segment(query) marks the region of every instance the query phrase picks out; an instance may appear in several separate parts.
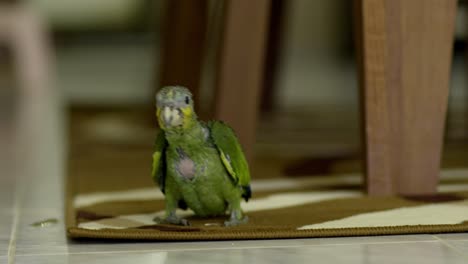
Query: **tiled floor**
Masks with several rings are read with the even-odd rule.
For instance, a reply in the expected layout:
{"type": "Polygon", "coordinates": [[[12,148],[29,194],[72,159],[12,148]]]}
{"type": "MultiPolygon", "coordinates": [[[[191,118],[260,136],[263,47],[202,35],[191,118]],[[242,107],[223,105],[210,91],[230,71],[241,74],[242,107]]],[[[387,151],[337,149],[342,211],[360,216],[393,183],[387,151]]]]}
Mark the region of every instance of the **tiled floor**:
{"type": "Polygon", "coordinates": [[[468,241],[441,241],[439,237],[427,235],[419,235],[415,236],[375,237],[290,240],[245,241],[231,242],[151,243],[98,243],[94,242],[80,243],[70,243],[58,242],[55,247],[44,245],[29,246],[26,252],[17,252],[15,258],[17,263],[84,263],[127,263],[131,261],[138,263],[186,263],[189,259],[191,263],[252,263],[283,263],[287,262],[296,263],[355,263],[466,263],[468,256],[465,252],[468,245],[468,241]]]}
{"type": "Polygon", "coordinates": [[[61,263],[71,262],[82,263],[127,263],[131,261],[137,263],[255,263],[341,263],[416,263],[420,262],[429,263],[466,263],[466,259],[461,258],[458,253],[436,242],[427,242],[423,243],[364,244],[352,245],[317,246],[286,247],[280,248],[251,248],[218,250],[174,251],[132,252],[118,252],[94,254],[89,253],[46,256],[17,256],[17,263],[61,263]]]}

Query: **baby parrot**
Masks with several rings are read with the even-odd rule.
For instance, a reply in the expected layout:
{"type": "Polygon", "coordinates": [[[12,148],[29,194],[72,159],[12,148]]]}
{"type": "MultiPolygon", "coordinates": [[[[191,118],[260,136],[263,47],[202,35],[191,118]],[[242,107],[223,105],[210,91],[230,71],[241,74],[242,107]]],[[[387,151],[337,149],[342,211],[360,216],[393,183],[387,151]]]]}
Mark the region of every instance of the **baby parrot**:
{"type": "Polygon", "coordinates": [[[248,217],[244,216],[241,207],[241,199],[248,200],[251,196],[249,168],[241,147],[232,129],[227,125],[219,121],[214,121],[206,123],[198,120],[194,110],[192,95],[187,88],[179,86],[169,86],[161,89],[156,96],[156,115],[161,130],[157,136],[153,155],[152,172],[153,179],[165,195],[165,219],[154,218],[156,222],[183,225],[189,225],[188,221],[177,216],[175,212],[177,208],[185,209],[190,208],[199,216],[203,217],[224,215],[229,211],[230,219],[224,222],[224,226],[233,226],[248,222],[248,217]]]}

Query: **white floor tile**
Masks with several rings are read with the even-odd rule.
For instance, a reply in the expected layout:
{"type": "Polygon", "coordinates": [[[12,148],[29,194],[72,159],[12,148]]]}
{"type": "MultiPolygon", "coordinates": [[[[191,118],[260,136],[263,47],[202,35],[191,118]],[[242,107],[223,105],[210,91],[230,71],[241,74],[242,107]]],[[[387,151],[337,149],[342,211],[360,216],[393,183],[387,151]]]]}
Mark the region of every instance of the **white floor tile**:
{"type": "Polygon", "coordinates": [[[34,256],[16,256],[16,263],[61,263],[111,263],[115,264],[122,263],[163,263],[167,264],[188,263],[264,263],[342,263],[350,264],[357,263],[390,263],[394,264],[403,263],[423,263],[427,264],[438,263],[466,263],[466,259],[455,251],[438,242],[422,242],[418,243],[363,244],[358,245],[310,246],[283,248],[262,248],[215,250],[177,251],[142,252],[109,253],[93,254],[46,255],[34,256]]]}
{"type": "Polygon", "coordinates": [[[451,233],[447,234],[439,234],[435,236],[437,237],[444,240],[467,240],[468,242],[468,233],[451,233]]]}
{"type": "Polygon", "coordinates": [[[15,188],[14,181],[10,178],[14,176],[12,171],[6,171],[8,175],[4,175],[2,171],[2,175],[0,177],[0,213],[6,211],[11,210],[12,207],[14,203],[14,192],[15,188]]]}
{"type": "Polygon", "coordinates": [[[203,242],[132,242],[119,243],[111,242],[96,242],[90,241],[82,242],[70,241],[68,245],[68,252],[74,254],[78,253],[107,252],[124,252],[153,250],[156,251],[173,251],[196,250],[219,249],[238,249],[261,248],[269,248],[313,246],[330,245],[342,245],[365,244],[412,242],[418,242],[437,241],[437,239],[429,235],[412,235],[410,236],[389,236],[367,237],[330,238],[302,239],[288,239],[266,240],[227,241],[203,242]]]}
{"type": "Polygon", "coordinates": [[[0,264],[1,262],[1,257],[7,256],[8,254],[8,252],[9,240],[10,242],[9,238],[0,238],[0,264]]]}
{"type": "Polygon", "coordinates": [[[457,250],[459,252],[463,255],[468,259],[468,240],[448,240],[450,241],[445,240],[444,243],[445,243],[453,249],[457,250]]]}
{"type": "Polygon", "coordinates": [[[21,217],[19,221],[16,240],[16,255],[31,254],[38,254],[53,253],[55,254],[67,252],[67,242],[63,214],[63,210],[57,209],[42,209],[39,208],[35,209],[28,209],[21,212],[21,217]],[[52,223],[43,227],[35,226],[31,225],[45,220],[48,219],[54,219],[58,221],[56,223],[52,223]]]}
{"type": "Polygon", "coordinates": [[[12,220],[13,217],[11,213],[9,212],[0,212],[0,239],[9,239],[10,237],[11,232],[12,220]]]}

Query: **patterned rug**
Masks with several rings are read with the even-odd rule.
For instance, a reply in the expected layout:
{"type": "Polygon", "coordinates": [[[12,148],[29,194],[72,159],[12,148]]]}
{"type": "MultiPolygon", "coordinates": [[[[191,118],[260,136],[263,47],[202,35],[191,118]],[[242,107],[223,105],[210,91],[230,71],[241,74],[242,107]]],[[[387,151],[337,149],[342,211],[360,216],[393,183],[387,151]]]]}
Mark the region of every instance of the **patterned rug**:
{"type": "Polygon", "coordinates": [[[152,218],[164,215],[164,197],[157,187],[150,187],[111,191],[79,194],[70,198],[68,214],[68,235],[73,238],[128,239],[151,240],[211,240],[244,239],[289,238],[373,235],[430,233],[459,232],[468,232],[468,170],[449,170],[443,172],[438,194],[434,196],[418,197],[367,197],[360,191],[361,177],[357,174],[290,179],[286,178],[266,179],[254,181],[252,185],[254,192],[253,199],[242,206],[249,219],[248,224],[229,228],[222,226],[227,217],[205,218],[196,218],[190,210],[181,210],[176,213],[188,219],[192,226],[156,225],[152,218]]]}

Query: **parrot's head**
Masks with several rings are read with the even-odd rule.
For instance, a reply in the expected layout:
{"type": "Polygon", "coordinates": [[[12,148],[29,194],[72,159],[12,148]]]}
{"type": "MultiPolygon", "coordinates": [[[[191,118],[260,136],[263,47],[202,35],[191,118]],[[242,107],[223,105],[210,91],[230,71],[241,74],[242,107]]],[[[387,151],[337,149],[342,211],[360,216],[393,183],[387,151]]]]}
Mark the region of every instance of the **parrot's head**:
{"type": "Polygon", "coordinates": [[[164,130],[168,130],[176,128],[179,129],[188,129],[196,120],[196,115],[194,111],[194,106],[191,92],[187,88],[180,86],[165,86],[156,94],[156,114],[160,127],[164,130]]]}

